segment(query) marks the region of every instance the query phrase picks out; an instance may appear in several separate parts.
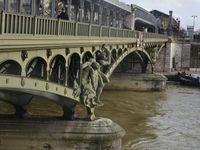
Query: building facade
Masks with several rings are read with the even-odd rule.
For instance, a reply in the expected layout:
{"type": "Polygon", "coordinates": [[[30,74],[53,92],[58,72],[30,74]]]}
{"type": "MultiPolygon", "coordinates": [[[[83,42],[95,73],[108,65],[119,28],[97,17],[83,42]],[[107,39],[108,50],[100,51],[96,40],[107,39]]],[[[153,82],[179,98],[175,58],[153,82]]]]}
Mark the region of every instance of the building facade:
{"type": "Polygon", "coordinates": [[[170,35],[175,35],[179,32],[180,26],[180,20],[178,19],[174,19],[173,16],[173,12],[171,11],[169,11],[169,14],[166,14],[160,11],[156,10],[153,10],[149,12],[152,13],[155,17],[160,19],[161,23],[161,26],[159,30],[160,33],[164,33],[169,35],[172,36],[170,35]]]}

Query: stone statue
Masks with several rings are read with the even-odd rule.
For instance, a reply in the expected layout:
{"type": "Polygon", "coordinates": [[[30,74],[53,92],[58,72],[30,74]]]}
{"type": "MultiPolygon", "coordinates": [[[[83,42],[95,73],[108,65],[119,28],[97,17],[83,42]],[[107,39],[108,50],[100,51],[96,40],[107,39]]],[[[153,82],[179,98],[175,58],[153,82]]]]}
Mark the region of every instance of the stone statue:
{"type": "Polygon", "coordinates": [[[94,120],[95,118],[95,116],[94,111],[96,106],[102,106],[103,104],[100,99],[100,96],[104,87],[105,84],[109,82],[109,80],[107,76],[102,72],[104,66],[109,66],[111,63],[111,54],[109,50],[105,48],[105,46],[104,44],[98,54],[96,56],[96,61],[95,59],[91,59],[83,64],[81,67],[81,78],[80,85],[76,84],[74,84],[74,91],[73,93],[75,97],[80,96],[80,99],[82,103],[86,106],[87,112],[87,118],[90,120],[94,120]]]}
{"type": "Polygon", "coordinates": [[[51,1],[49,0],[41,0],[40,3],[40,9],[39,7],[40,15],[43,16],[50,16],[51,12],[51,8],[50,7],[51,1]]]}
{"type": "Polygon", "coordinates": [[[154,72],[154,68],[157,58],[158,60],[158,55],[157,50],[158,52],[158,47],[156,47],[152,49],[150,55],[152,63],[152,72],[154,72]]]}
{"type": "Polygon", "coordinates": [[[105,49],[105,45],[103,45],[100,52],[98,53],[97,54],[97,58],[96,58],[98,63],[102,66],[106,66],[111,64],[111,55],[110,51],[106,48],[105,49]]]}
{"type": "Polygon", "coordinates": [[[87,112],[87,118],[90,120],[94,120],[95,118],[95,116],[94,111],[96,106],[102,106],[103,104],[100,100],[100,96],[102,92],[104,85],[109,82],[109,80],[106,76],[105,74],[100,71],[100,67],[99,63],[94,60],[95,59],[90,59],[90,61],[86,62],[82,65],[81,82],[80,89],[75,88],[77,89],[73,92],[77,95],[78,91],[80,92],[80,99],[82,103],[86,106],[87,112]]]}

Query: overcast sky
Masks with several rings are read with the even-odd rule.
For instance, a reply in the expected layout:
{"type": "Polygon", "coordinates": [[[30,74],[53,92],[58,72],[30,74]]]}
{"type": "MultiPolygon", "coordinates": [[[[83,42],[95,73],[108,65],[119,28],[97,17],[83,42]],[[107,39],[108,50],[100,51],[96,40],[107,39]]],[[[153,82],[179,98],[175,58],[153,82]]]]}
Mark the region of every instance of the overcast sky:
{"type": "Polygon", "coordinates": [[[195,29],[200,29],[200,0],[119,0],[128,4],[132,4],[132,3],[140,6],[144,8],[149,11],[155,9],[156,9],[165,13],[168,14],[169,10],[172,10],[173,12],[173,17],[176,18],[180,18],[181,22],[181,27],[186,28],[187,28],[187,25],[193,25],[193,18],[190,16],[197,16],[197,18],[195,20],[195,29]]]}

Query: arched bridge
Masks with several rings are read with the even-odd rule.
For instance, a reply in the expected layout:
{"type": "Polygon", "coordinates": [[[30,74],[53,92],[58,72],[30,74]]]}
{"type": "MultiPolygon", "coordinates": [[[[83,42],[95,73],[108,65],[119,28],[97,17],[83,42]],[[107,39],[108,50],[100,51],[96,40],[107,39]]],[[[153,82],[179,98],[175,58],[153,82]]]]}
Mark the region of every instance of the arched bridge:
{"type": "MultiPolygon", "coordinates": [[[[108,27],[90,24],[75,22],[70,22],[58,19],[51,19],[42,17],[28,16],[1,12],[0,19],[0,99],[5,101],[15,106],[17,116],[22,117],[27,114],[26,108],[34,95],[37,95],[48,98],[62,106],[64,111],[64,117],[67,119],[73,119],[74,109],[77,103],[81,102],[81,93],[78,94],[73,92],[81,86],[84,68],[82,66],[92,59],[98,62],[99,56],[105,49],[110,55],[110,63],[101,67],[101,71],[108,79],[121,62],[126,59],[132,61],[136,60],[141,66],[143,73],[150,64],[152,70],[158,54],[164,46],[168,39],[165,36],[152,33],[144,33],[131,30],[108,27]]],[[[90,112],[93,113],[93,108],[90,112]]]]}

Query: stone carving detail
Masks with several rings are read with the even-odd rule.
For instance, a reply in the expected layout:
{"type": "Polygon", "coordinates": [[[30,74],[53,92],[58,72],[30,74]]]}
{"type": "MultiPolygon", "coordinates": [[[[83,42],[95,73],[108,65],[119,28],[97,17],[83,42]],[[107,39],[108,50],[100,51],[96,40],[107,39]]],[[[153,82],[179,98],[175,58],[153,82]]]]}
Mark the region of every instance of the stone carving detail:
{"type": "Polygon", "coordinates": [[[28,52],[25,50],[24,49],[21,53],[21,57],[23,61],[27,58],[28,58],[28,52]]]}
{"type": "Polygon", "coordinates": [[[155,64],[159,56],[159,51],[162,46],[158,47],[160,46],[158,46],[154,47],[151,51],[150,55],[152,62],[152,72],[154,72],[154,70],[155,64]]]}
{"type": "Polygon", "coordinates": [[[40,9],[39,7],[40,15],[43,16],[50,16],[51,12],[51,7],[50,9],[51,1],[49,0],[41,0],[40,3],[40,9]]]}
{"type": "Polygon", "coordinates": [[[102,92],[103,86],[104,88],[104,83],[108,82],[108,79],[105,74],[101,72],[99,63],[94,60],[95,59],[90,59],[90,61],[83,64],[82,67],[82,72],[81,87],[81,91],[80,98],[82,102],[86,107],[88,116],[87,117],[88,119],[93,120],[95,119],[94,110],[96,106],[102,106],[103,104],[100,100],[100,96],[102,92]]]}
{"type": "Polygon", "coordinates": [[[95,59],[91,59],[87,62],[86,62],[81,66],[82,70],[81,76],[80,87],[77,88],[77,85],[74,91],[74,95],[75,95],[79,94],[81,102],[84,104],[87,110],[87,119],[92,120],[96,119],[95,118],[95,116],[94,111],[96,106],[102,106],[103,104],[101,100],[100,101],[100,96],[102,92],[104,85],[109,82],[109,80],[107,76],[101,71],[101,67],[105,65],[110,65],[111,56],[110,55],[109,51],[104,47],[102,47],[101,51],[97,59],[98,61],[98,63],[95,59]]]}
{"type": "Polygon", "coordinates": [[[97,58],[96,59],[98,63],[102,66],[107,66],[111,64],[111,54],[109,50],[104,46],[106,45],[103,45],[100,52],[97,54],[97,58]]]}

